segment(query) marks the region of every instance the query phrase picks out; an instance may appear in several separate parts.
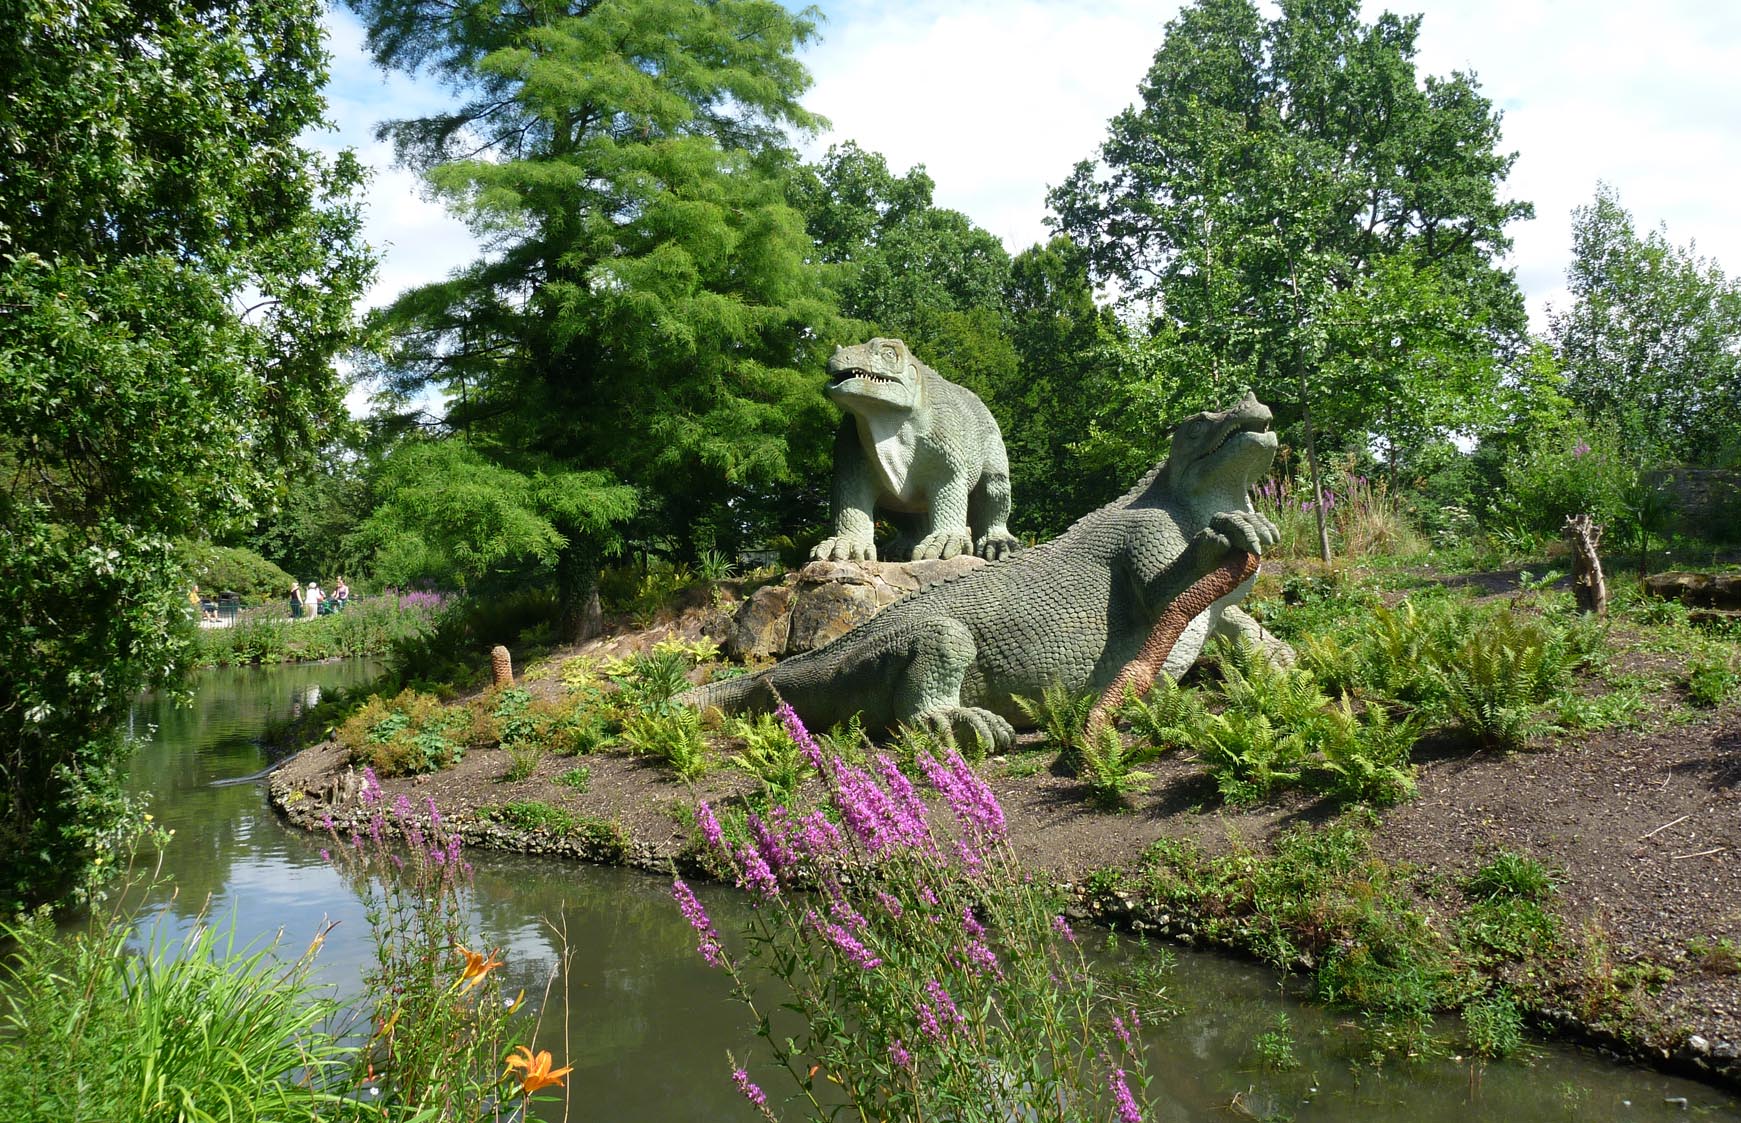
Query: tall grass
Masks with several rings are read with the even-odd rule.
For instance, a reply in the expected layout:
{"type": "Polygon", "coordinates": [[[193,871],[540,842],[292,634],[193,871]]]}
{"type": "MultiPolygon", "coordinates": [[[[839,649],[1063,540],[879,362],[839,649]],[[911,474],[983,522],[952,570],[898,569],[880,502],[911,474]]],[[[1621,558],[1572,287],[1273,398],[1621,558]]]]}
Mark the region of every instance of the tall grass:
{"type": "Polygon", "coordinates": [[[344,611],[308,620],[291,620],[277,606],[247,611],[232,627],[203,629],[198,634],[199,660],[203,665],[260,664],[322,660],[331,658],[384,655],[397,645],[416,639],[431,630],[444,602],[437,594],[386,595],[352,601],[344,611]]]}
{"type": "Polygon", "coordinates": [[[144,952],[129,950],[133,917],[109,915],[71,938],[63,938],[45,915],[0,929],[13,944],[0,999],[0,1118],[11,1120],[88,1120],[194,1123],[314,1118],[337,1108],[339,1098],[327,1089],[342,1086],[350,1055],[328,1028],[337,1010],[332,1000],[318,996],[311,975],[321,937],[287,964],[275,957],[275,945],[240,950],[203,915],[181,941],[154,940],[144,952]]]}
{"type": "MultiPolygon", "coordinates": [[[[1390,494],[1384,479],[1361,476],[1348,464],[1335,469],[1324,490],[1321,503],[1335,553],[1342,557],[1408,556],[1423,552],[1428,546],[1411,523],[1399,498],[1390,494]]],[[[1317,556],[1317,515],[1320,503],[1313,495],[1308,479],[1278,477],[1263,481],[1253,492],[1253,507],[1276,523],[1281,533],[1280,542],[1270,550],[1276,556],[1297,560],[1317,556]]]]}

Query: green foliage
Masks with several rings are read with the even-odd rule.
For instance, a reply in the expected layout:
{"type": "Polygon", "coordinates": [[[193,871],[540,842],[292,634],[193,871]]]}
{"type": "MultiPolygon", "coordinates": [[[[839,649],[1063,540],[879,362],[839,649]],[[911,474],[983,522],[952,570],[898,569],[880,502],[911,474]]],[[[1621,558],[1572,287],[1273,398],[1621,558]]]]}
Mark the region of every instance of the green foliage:
{"type": "Polygon", "coordinates": [[[534,744],[517,743],[504,746],[509,753],[510,763],[502,777],[503,782],[515,782],[529,778],[534,774],[545,753],[544,747],[534,744]]]}
{"type": "Polygon", "coordinates": [[[1203,701],[1197,691],[1181,687],[1171,676],[1162,673],[1144,699],[1128,693],[1118,711],[1118,717],[1127,724],[1132,732],[1159,753],[1188,745],[1191,732],[1208,719],[1203,701]]]}
{"type": "MultiPolygon", "coordinates": [[[[446,423],[494,466],[523,475],[561,471],[599,481],[634,480],[643,503],[630,533],[690,558],[706,548],[733,554],[745,534],[816,517],[774,490],[820,464],[831,419],[815,375],[837,335],[832,299],[800,215],[785,199],[795,160],[783,130],[816,124],[799,103],[809,79],[793,55],[814,36],[811,18],[767,0],[608,2],[532,13],[478,8],[458,20],[437,0],[354,0],[376,62],[385,68],[438,76],[456,99],[429,116],[384,124],[400,159],[489,244],[489,255],[447,278],[410,289],[378,318],[391,343],[380,361],[390,392],[405,404],[427,388],[449,392],[446,423]]],[[[580,500],[548,515],[558,536],[554,571],[563,620],[581,625],[608,544],[587,526],[588,504],[580,500]]]]}
{"type": "Polygon", "coordinates": [[[1053,683],[1045,688],[1037,700],[1016,695],[1013,700],[1027,720],[1045,732],[1047,741],[1058,753],[1057,766],[1070,774],[1078,774],[1086,721],[1096,699],[1092,693],[1071,694],[1061,683],[1053,683]]]}
{"type": "Polygon", "coordinates": [[[381,777],[431,772],[453,767],[463,757],[466,747],[462,727],[470,727],[470,718],[463,709],[446,707],[438,698],[408,688],[389,701],[374,694],[335,730],[335,741],[348,752],[351,762],[370,767],[381,777]]]}
{"type": "Polygon", "coordinates": [[[321,122],[326,71],[317,5],[307,0],[251,0],[226,7],[176,2],[145,8],[116,0],[49,2],[10,10],[0,55],[7,91],[0,146],[10,157],[0,188],[0,523],[0,698],[0,914],[90,888],[95,861],[125,830],[116,777],[127,748],[117,728],[137,693],[172,685],[192,652],[183,623],[189,577],[171,543],[239,533],[252,523],[282,475],[298,473],[326,432],[343,421],[343,390],[330,358],[356,341],[351,309],[372,273],[354,198],[363,170],[350,153],[327,161],[300,143],[321,122]]]}
{"type": "Polygon", "coordinates": [[[572,833],[579,827],[580,819],[570,812],[541,801],[513,801],[480,810],[480,815],[489,820],[525,832],[542,832],[562,836],[572,833]]]}
{"type": "Polygon", "coordinates": [[[189,541],[178,543],[178,552],[191,577],[200,586],[204,596],[215,600],[220,592],[235,592],[249,603],[283,602],[293,581],[291,575],[251,550],[241,547],[227,547],[189,541]]]}
{"type": "Polygon", "coordinates": [[[743,747],[728,757],[728,764],[753,776],[761,783],[763,797],[769,805],[787,801],[793,796],[806,774],[811,771],[800,749],[781,722],[771,714],[760,714],[752,718],[735,718],[727,727],[728,734],[743,739],[743,747]]]}
{"type": "Polygon", "coordinates": [[[1573,211],[1573,259],[1567,277],[1572,303],[1550,316],[1552,339],[1566,372],[1566,393],[1588,416],[1617,430],[1625,446],[1667,459],[1714,466],[1733,466],[1741,454],[1741,366],[1736,358],[1741,341],[1741,291],[1712,259],[1699,257],[1693,246],[1673,246],[1662,228],[1640,237],[1612,187],[1599,183],[1593,204],[1573,211]]]}
{"type": "Polygon", "coordinates": [[[1500,851],[1492,860],[1480,867],[1467,883],[1466,888],[1473,897],[1485,899],[1514,898],[1540,903],[1548,900],[1557,889],[1558,879],[1536,860],[1510,851],[1500,851]]]}
{"type": "Polygon", "coordinates": [[[1472,1055],[1489,1060],[1497,1060],[1516,1055],[1523,1047],[1523,1016],[1515,1002],[1502,992],[1476,999],[1461,1010],[1467,1049],[1472,1055]]]}
{"type": "Polygon", "coordinates": [[[1253,1038],[1252,1047],[1260,1066],[1267,1072],[1284,1072],[1298,1068],[1300,1063],[1294,1051],[1294,1038],[1289,1018],[1285,1012],[1275,1014],[1271,1029],[1253,1038]]]}
{"type": "Polygon", "coordinates": [[[202,665],[261,664],[384,655],[402,645],[414,643],[436,627],[436,611],[393,595],[380,597],[353,598],[345,610],[312,619],[291,620],[275,603],[266,608],[245,611],[231,627],[200,630],[197,637],[197,659],[202,665]]]}
{"type": "Polygon", "coordinates": [[[1444,710],[1488,750],[1507,751],[1523,748],[1529,737],[1545,727],[1537,715],[1538,706],[1562,684],[1570,661],[1544,628],[1506,611],[1489,618],[1481,630],[1450,651],[1440,650],[1433,667],[1443,694],[1444,710]]]}
{"type": "Polygon", "coordinates": [[[628,659],[606,667],[605,672],[618,686],[617,707],[626,714],[663,716],[677,709],[689,709],[675,705],[675,698],[690,687],[689,674],[692,664],[690,658],[681,651],[669,650],[633,655],[628,659]]]}
{"type": "Polygon", "coordinates": [[[664,761],[680,779],[690,780],[701,776],[710,765],[707,743],[701,728],[701,712],[688,706],[675,706],[664,710],[648,709],[635,714],[624,721],[620,740],[630,751],[655,756],[664,761]]]}
{"type": "Polygon", "coordinates": [[[395,449],[380,465],[373,482],[377,503],[346,543],[346,551],[367,561],[378,580],[405,585],[421,581],[460,588],[509,573],[551,573],[582,512],[589,541],[602,546],[612,541],[613,527],[633,514],[637,503],[635,492],[600,473],[522,472],[492,462],[461,439],[409,442],[395,449]]]}
{"type": "Polygon", "coordinates": [[[1288,403],[1283,425],[1303,439],[1300,412],[1309,407],[1316,425],[1352,442],[1376,434],[1392,448],[1415,446],[1428,434],[1492,418],[1499,385],[1494,340],[1519,341],[1526,325],[1521,295],[1501,260],[1510,243],[1504,228],[1532,210],[1499,194],[1514,157],[1498,152],[1498,116],[1469,73],[1419,79],[1416,68],[1418,19],[1385,13],[1366,24],[1353,0],[1282,8],[1272,18],[1251,0],[1200,0],[1172,19],[1134,104],[1114,118],[1096,161],[1085,161],[1048,196],[1056,229],[1087,249],[1095,278],[1149,303],[1141,331],[1158,410],[1103,417],[1101,426],[1137,449],[1158,446],[1145,427],[1164,428],[1187,392],[1225,401],[1234,389],[1251,385],[1266,402],[1288,403]]]}
{"type": "Polygon", "coordinates": [[[65,937],[44,913],[20,924],[0,926],[11,946],[0,1001],[0,1109],[9,1120],[104,1119],[124,1123],[179,1119],[188,1123],[239,1123],[320,1116],[350,1056],[327,1027],[338,1011],[314,977],[318,939],[301,956],[281,957],[276,946],[237,950],[208,918],[200,916],[179,941],[154,925],[144,952],[129,949],[137,917],[104,911],[86,929],[65,937]]]}
{"type": "Polygon", "coordinates": [[[1126,807],[1128,794],[1139,789],[1151,778],[1150,774],[1136,770],[1135,765],[1155,756],[1155,749],[1142,743],[1127,747],[1115,726],[1107,724],[1101,726],[1093,737],[1083,736],[1080,742],[1078,775],[1088,787],[1091,801],[1103,809],[1114,810],[1126,807]]]}
{"type": "Polygon", "coordinates": [[[1708,707],[1718,706],[1734,695],[1741,686],[1741,672],[1737,671],[1734,659],[1717,654],[1709,654],[1694,659],[1688,664],[1685,679],[1688,696],[1695,704],[1708,707]]]}
{"type": "Polygon", "coordinates": [[[585,793],[590,789],[591,771],[588,766],[577,766],[566,770],[557,776],[555,782],[571,789],[579,793],[585,793]]]}

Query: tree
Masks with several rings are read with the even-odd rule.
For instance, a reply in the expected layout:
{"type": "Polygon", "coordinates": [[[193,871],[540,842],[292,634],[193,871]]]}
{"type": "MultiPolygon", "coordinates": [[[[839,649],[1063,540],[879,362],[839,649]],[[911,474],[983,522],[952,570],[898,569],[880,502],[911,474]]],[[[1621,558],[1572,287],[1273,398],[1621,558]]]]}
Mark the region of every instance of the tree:
{"type": "Polygon", "coordinates": [[[190,649],[187,576],[171,542],[239,532],[253,523],[276,478],[301,471],[343,402],[331,356],[352,339],[352,305],[372,273],[352,201],[362,170],[349,155],[325,162],[298,144],[321,120],[326,67],[317,6],[309,0],[49,2],[0,8],[0,147],[9,154],[0,183],[0,592],[0,856],[0,913],[81,892],[99,879],[98,865],[134,821],[119,791],[120,722],[139,691],[173,685],[190,649]]]}
{"type": "Polygon", "coordinates": [[[373,482],[377,504],[344,545],[349,552],[369,559],[373,574],[386,583],[405,584],[425,580],[460,590],[503,573],[552,572],[568,542],[560,526],[574,527],[603,549],[615,546],[616,528],[634,513],[637,499],[632,488],[611,484],[601,473],[543,472],[520,473],[488,461],[460,439],[407,441],[387,456],[373,482]]]}
{"type": "MultiPolygon", "coordinates": [[[[1500,120],[1469,74],[1417,81],[1414,60],[1420,20],[1386,14],[1362,24],[1355,0],[1282,0],[1277,18],[1265,20],[1253,0],[1199,0],[1175,18],[1140,90],[1141,101],[1114,118],[1097,163],[1084,161],[1049,197],[1055,227],[1088,249],[1095,276],[1155,310],[1153,333],[1221,399],[1248,385],[1299,422],[1317,487],[1314,412],[1353,440],[1375,431],[1394,447],[1404,439],[1395,403],[1424,393],[1448,363],[1459,372],[1459,398],[1490,396],[1498,386],[1494,366],[1482,357],[1516,345],[1525,326],[1521,295],[1497,261],[1509,245],[1503,227],[1532,210],[1497,194],[1514,157],[1496,152],[1500,120]],[[1419,299],[1456,310],[1453,316],[1395,305],[1419,299]],[[1382,371],[1390,389],[1375,393],[1373,371],[1382,371]],[[1375,318],[1387,321],[1382,336],[1368,330],[1375,318]]],[[[1425,421],[1442,426],[1457,416],[1436,408],[1425,421]]]]}
{"type": "Polygon", "coordinates": [[[1639,460],[1663,456],[1695,465],[1741,462],[1741,287],[1728,280],[1717,262],[1698,256],[1694,245],[1673,246],[1662,227],[1641,238],[1611,186],[1598,185],[1595,201],[1573,213],[1573,260],[1567,274],[1572,306],[1550,314],[1551,336],[1566,375],[1565,393],[1589,415],[1616,426],[1639,460]]]}
{"type": "MultiPolygon", "coordinates": [[[[769,0],[601,0],[573,5],[488,3],[483,0],[355,0],[376,59],[383,67],[433,71],[460,92],[452,112],[383,125],[398,154],[484,238],[485,256],[448,279],[406,292],[382,318],[395,343],[381,370],[390,393],[439,388],[449,395],[446,429],[465,434],[474,451],[521,474],[550,467],[635,482],[645,503],[631,531],[639,541],[691,555],[710,547],[730,548],[791,514],[763,502],[770,485],[791,479],[797,465],[819,469],[831,412],[819,392],[821,366],[834,340],[835,311],[800,216],[784,199],[791,165],[784,132],[816,123],[797,102],[809,79],[792,54],[814,34],[810,21],[769,0]]],[[[564,632],[580,635],[604,544],[581,521],[552,513],[563,544],[556,569],[564,632]]]]}
{"type": "Polygon", "coordinates": [[[828,266],[842,313],[865,324],[866,333],[900,337],[922,361],[989,400],[997,387],[1015,378],[1016,358],[1009,339],[1006,293],[1012,263],[1002,243],[961,212],[933,205],[934,183],[920,166],[896,177],[882,156],[849,142],[831,148],[820,162],[802,167],[790,186],[794,203],[802,212],[820,260],[828,266]]]}

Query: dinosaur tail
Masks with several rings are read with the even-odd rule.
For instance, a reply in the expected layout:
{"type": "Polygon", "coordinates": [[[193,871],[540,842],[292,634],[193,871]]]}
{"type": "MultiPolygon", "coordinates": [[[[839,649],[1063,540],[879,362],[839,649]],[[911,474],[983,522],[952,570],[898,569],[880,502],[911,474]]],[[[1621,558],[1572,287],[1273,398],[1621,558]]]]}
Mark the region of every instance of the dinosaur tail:
{"type": "Polygon", "coordinates": [[[678,696],[678,701],[704,712],[712,707],[728,713],[758,712],[772,709],[772,692],[769,688],[769,669],[753,674],[715,681],[694,687],[678,696]]]}

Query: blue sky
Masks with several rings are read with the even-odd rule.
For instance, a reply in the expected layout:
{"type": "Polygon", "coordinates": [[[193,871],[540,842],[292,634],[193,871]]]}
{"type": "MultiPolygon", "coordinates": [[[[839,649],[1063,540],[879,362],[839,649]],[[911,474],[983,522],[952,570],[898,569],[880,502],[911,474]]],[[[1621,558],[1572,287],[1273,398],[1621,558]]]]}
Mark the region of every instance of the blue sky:
{"type": "MultiPolygon", "coordinates": [[[[1590,202],[1599,179],[1612,184],[1642,229],[1665,223],[1674,242],[1693,241],[1734,275],[1741,263],[1741,4],[1661,0],[1647,5],[1596,0],[1430,0],[1394,7],[1424,14],[1418,66],[1423,75],[1472,70],[1504,116],[1504,149],[1519,152],[1507,193],[1535,204],[1537,218],[1513,226],[1515,268],[1538,329],[1548,305],[1563,302],[1572,208],[1590,202]]],[[[1045,191],[1102,142],[1107,119],[1129,104],[1178,3],[1125,0],[958,0],[949,4],[855,0],[823,3],[822,39],[802,56],[816,81],[805,103],[834,125],[813,147],[848,138],[885,155],[897,170],[922,163],[936,182],[937,203],[961,210],[1017,251],[1044,237],[1045,191]]],[[[368,236],[386,257],[370,303],[382,303],[409,285],[439,278],[475,254],[464,228],[422,197],[411,175],[391,167],[391,151],[371,137],[377,121],[425,113],[445,103],[445,92],[432,82],[383,75],[368,62],[355,18],[342,9],[328,17],[333,63],[330,112],[339,130],[320,139],[324,147],[354,146],[377,171],[369,196],[368,236]]],[[[1386,6],[1368,4],[1368,18],[1386,6]]]]}

